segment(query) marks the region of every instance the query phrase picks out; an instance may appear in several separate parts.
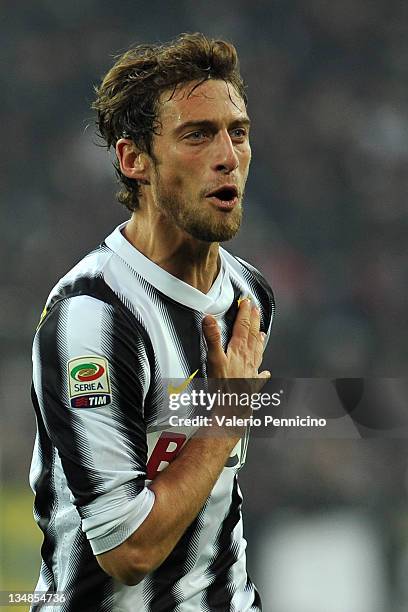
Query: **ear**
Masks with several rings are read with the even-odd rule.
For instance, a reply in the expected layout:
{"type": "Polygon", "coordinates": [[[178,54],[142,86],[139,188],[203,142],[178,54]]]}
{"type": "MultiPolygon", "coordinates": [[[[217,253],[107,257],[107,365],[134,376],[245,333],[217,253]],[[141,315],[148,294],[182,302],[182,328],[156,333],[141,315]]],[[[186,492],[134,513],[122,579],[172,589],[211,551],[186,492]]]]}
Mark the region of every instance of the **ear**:
{"type": "Polygon", "coordinates": [[[132,140],[124,138],[120,138],[116,144],[116,153],[122,174],[128,177],[139,181],[145,184],[150,184],[150,159],[147,154],[138,150],[132,140]]]}

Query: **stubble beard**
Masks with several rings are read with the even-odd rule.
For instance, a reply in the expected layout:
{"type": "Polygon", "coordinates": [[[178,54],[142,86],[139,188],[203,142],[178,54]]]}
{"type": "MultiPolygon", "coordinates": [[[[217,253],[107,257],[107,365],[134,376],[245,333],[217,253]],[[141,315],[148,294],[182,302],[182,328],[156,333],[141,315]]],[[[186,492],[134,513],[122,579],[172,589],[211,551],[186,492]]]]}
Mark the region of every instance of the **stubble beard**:
{"type": "Polygon", "coordinates": [[[156,193],[158,205],[175,224],[179,228],[183,230],[196,239],[205,242],[224,242],[230,240],[236,235],[240,228],[242,219],[242,196],[240,201],[231,211],[225,212],[216,210],[210,203],[206,204],[204,196],[199,197],[197,202],[194,203],[183,198],[178,191],[167,188],[162,185],[159,178],[157,182],[157,188],[156,193]]]}

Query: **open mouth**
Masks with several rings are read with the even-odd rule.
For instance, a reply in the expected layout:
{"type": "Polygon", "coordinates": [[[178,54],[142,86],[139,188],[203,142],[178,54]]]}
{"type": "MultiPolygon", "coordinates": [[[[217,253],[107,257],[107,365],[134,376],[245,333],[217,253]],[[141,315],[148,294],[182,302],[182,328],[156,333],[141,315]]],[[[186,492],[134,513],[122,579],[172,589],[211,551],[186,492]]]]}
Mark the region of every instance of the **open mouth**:
{"type": "Polygon", "coordinates": [[[206,196],[206,197],[211,199],[219,208],[226,209],[231,209],[237,204],[238,200],[238,188],[234,185],[225,185],[213,191],[206,196]]]}

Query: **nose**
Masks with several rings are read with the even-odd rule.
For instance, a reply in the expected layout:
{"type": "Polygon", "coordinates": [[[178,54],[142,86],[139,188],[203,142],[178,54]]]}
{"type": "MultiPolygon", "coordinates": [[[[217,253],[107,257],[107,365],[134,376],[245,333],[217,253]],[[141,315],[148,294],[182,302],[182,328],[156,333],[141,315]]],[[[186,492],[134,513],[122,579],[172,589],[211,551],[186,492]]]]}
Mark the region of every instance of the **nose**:
{"type": "Polygon", "coordinates": [[[228,174],[237,168],[239,164],[239,160],[229,133],[226,129],[218,133],[215,139],[215,147],[214,168],[217,172],[221,172],[228,174]]]}

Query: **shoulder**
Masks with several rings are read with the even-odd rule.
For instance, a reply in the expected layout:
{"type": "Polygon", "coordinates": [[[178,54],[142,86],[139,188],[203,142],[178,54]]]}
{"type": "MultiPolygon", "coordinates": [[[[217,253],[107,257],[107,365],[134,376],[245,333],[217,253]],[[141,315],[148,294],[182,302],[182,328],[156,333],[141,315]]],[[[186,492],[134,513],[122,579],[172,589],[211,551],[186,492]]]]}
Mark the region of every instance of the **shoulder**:
{"type": "Polygon", "coordinates": [[[46,302],[44,311],[48,311],[59,301],[66,298],[82,295],[92,295],[98,298],[102,298],[104,290],[104,271],[112,255],[112,251],[103,243],[86,255],[61,278],[59,279],[50,292],[46,302]]]}
{"type": "Polygon", "coordinates": [[[110,306],[117,314],[121,313],[130,312],[137,318],[137,312],[121,295],[118,289],[124,277],[128,272],[118,256],[106,245],[103,241],[99,246],[84,257],[55,284],[48,297],[43,311],[40,325],[50,312],[63,303],[65,307],[69,299],[69,309],[80,314],[90,313],[101,310],[104,306],[110,306]]]}
{"type": "Polygon", "coordinates": [[[80,333],[84,330],[100,332],[101,328],[108,328],[117,334],[132,337],[136,333],[147,341],[145,327],[137,308],[127,300],[117,291],[117,287],[110,282],[111,277],[115,277],[116,281],[120,282],[120,262],[112,261],[119,258],[103,242],[99,247],[88,254],[63,277],[57,283],[51,291],[47,299],[38,327],[37,332],[45,327],[49,330],[57,325],[65,327],[72,333],[80,333]],[[54,319],[54,325],[49,324],[50,319],[54,319]]]}
{"type": "MultiPolygon", "coordinates": [[[[91,369],[102,367],[102,372],[106,372],[105,389],[107,394],[104,401],[111,402],[111,393],[108,388],[115,381],[121,381],[124,389],[141,383],[144,398],[150,386],[151,372],[155,372],[155,357],[150,339],[145,329],[130,311],[117,302],[113,302],[90,295],[72,295],[68,294],[54,302],[46,313],[36,331],[33,344],[33,381],[38,389],[42,379],[48,384],[57,384],[58,388],[62,388],[63,381],[70,393],[68,400],[73,408],[83,405],[75,403],[77,395],[82,402],[82,395],[73,391],[71,371],[81,365],[90,364],[91,369]],[[66,379],[67,367],[69,374],[67,383],[66,379]]],[[[85,383],[89,382],[84,378],[85,383]]]]}

